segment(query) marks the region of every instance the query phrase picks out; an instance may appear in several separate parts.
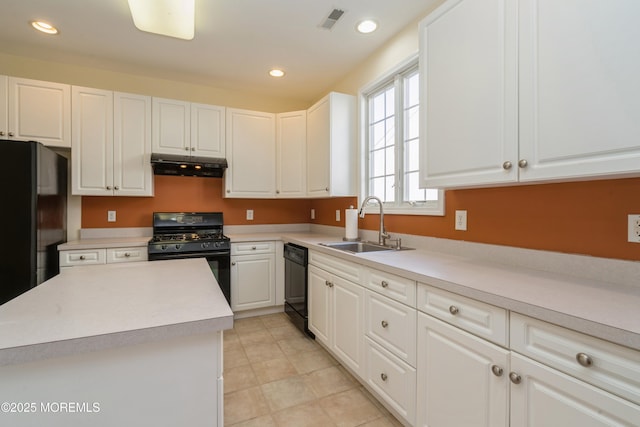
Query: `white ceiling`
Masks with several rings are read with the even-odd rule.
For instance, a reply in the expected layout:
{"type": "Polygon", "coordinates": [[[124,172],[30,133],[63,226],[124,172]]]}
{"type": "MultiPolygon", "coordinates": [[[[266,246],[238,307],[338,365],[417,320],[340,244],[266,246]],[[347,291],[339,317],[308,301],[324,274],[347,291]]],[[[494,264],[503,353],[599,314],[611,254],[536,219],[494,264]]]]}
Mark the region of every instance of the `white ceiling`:
{"type": "Polygon", "coordinates": [[[301,100],[314,100],[410,22],[425,15],[436,0],[196,0],[195,39],[187,41],[141,32],[134,27],[127,0],[1,0],[0,27],[0,51],[5,53],[189,82],[229,89],[251,90],[261,94],[301,100]],[[56,36],[43,35],[32,29],[28,22],[36,19],[48,21],[59,28],[60,34],[56,36]],[[362,18],[373,18],[379,22],[379,30],[369,35],[357,34],[355,24],[362,18]],[[335,7],[346,12],[331,30],[321,29],[320,25],[335,7]],[[271,67],[281,67],[288,73],[284,79],[275,80],[266,74],[271,67]]]}

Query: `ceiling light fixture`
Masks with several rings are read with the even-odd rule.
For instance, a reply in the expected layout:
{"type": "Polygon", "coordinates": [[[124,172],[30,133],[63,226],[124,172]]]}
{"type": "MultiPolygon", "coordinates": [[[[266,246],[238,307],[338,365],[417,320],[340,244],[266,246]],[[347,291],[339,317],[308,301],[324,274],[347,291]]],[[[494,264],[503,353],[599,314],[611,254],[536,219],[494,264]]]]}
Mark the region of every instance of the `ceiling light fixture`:
{"type": "Polygon", "coordinates": [[[358,24],[356,28],[359,33],[366,34],[371,33],[377,29],[377,23],[372,20],[368,19],[360,22],[358,24]]]}
{"type": "Polygon", "coordinates": [[[193,40],[195,31],[195,0],[128,0],[129,5],[135,26],[142,31],[153,33],[186,40],[193,40]]]}
{"type": "Polygon", "coordinates": [[[283,70],[279,69],[273,69],[269,71],[269,75],[273,77],[282,77],[286,74],[285,73],[283,70]]]}
{"type": "Polygon", "coordinates": [[[32,21],[31,24],[33,28],[44,33],[52,35],[55,35],[59,33],[58,29],[46,22],[42,21],[32,21]]]}

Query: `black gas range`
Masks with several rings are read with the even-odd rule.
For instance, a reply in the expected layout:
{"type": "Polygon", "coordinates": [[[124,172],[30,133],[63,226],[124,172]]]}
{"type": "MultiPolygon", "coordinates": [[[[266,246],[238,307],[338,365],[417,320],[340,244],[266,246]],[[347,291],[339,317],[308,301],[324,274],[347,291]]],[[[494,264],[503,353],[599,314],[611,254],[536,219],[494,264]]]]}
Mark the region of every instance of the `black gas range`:
{"type": "Polygon", "coordinates": [[[148,245],[148,257],[150,261],[160,260],[194,258],[202,257],[206,259],[228,302],[230,303],[230,239],[223,234],[223,212],[155,212],[153,216],[153,236],[148,245]]]}

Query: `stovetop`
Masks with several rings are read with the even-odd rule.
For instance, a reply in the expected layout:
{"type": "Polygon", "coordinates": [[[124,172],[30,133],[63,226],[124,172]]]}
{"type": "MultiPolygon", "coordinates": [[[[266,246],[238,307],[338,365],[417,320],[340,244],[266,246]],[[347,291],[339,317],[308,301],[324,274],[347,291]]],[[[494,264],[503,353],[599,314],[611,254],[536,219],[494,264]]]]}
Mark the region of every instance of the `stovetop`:
{"type": "Polygon", "coordinates": [[[228,240],[228,237],[224,236],[221,230],[217,231],[204,232],[190,233],[169,233],[157,234],[152,237],[150,243],[154,243],[171,242],[169,243],[180,242],[203,241],[205,240],[210,241],[221,241],[228,240]]]}
{"type": "Polygon", "coordinates": [[[208,252],[226,251],[230,249],[230,240],[223,233],[222,212],[165,213],[154,213],[153,220],[153,236],[149,242],[148,247],[149,254],[210,253],[208,252]]]}

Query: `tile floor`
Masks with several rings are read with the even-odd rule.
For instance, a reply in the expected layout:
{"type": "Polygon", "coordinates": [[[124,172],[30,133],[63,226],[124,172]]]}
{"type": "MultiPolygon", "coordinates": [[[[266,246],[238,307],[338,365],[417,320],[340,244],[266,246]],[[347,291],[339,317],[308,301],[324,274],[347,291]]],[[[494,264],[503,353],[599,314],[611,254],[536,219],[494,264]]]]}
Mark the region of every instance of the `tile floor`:
{"type": "Polygon", "coordinates": [[[356,427],[397,427],[402,425],[379,403],[331,356],[315,341],[307,338],[291,324],[284,313],[236,320],[233,329],[224,332],[224,408],[225,426],[244,427],[356,427]]]}

